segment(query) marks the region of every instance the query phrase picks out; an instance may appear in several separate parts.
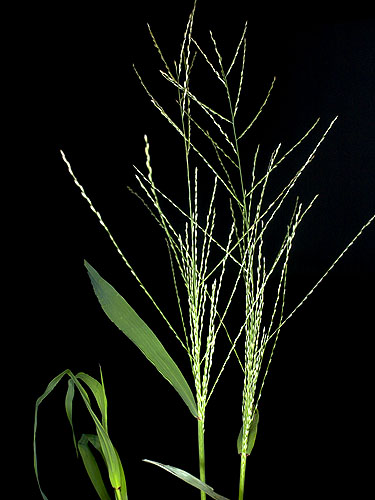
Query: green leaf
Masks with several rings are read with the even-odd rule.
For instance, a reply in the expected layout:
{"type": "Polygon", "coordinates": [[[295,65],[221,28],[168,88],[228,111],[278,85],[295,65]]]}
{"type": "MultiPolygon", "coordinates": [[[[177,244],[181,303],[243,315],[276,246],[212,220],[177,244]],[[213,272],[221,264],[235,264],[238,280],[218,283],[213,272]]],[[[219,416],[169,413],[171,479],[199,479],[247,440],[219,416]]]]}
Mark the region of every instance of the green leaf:
{"type": "Polygon", "coordinates": [[[122,466],[120,458],[118,454],[117,450],[115,450],[117,455],[120,467],[120,471],[121,483],[122,487],[120,491],[121,496],[121,500],[128,500],[126,483],[124,471],[122,466]]]}
{"type": "Polygon", "coordinates": [[[214,492],[213,488],[209,486],[205,483],[183,470],[172,466],[161,464],[161,463],[145,459],[142,461],[156,465],[165,470],[169,472],[189,484],[206,493],[207,495],[216,500],[228,500],[227,498],[220,495],[214,492]]]}
{"type": "Polygon", "coordinates": [[[73,379],[78,390],[80,391],[87,408],[95,424],[98,437],[108,471],[111,484],[114,489],[118,489],[122,487],[121,480],[122,479],[121,472],[122,467],[115,449],[108,435],[107,431],[103,426],[92,409],[89,401],[85,392],[75,376],[71,374],[72,379],[73,379]]]}
{"type": "Polygon", "coordinates": [[[88,475],[95,489],[101,500],[112,500],[107,490],[103,481],[102,476],[95,458],[89,446],[89,443],[93,444],[94,439],[96,441],[94,445],[96,448],[100,445],[98,439],[96,435],[89,435],[83,434],[81,438],[78,443],[78,448],[85,467],[88,475]]]}
{"type": "MultiPolygon", "coordinates": [[[[250,425],[248,440],[248,442],[246,454],[250,455],[254,446],[257,433],[259,418],[259,412],[256,408],[254,416],[250,425]]],[[[238,437],[237,444],[238,453],[240,454],[242,453],[243,435],[243,426],[242,426],[238,437]]]]}
{"type": "Polygon", "coordinates": [[[34,426],[33,448],[34,458],[34,469],[36,477],[40,492],[44,500],[48,500],[48,498],[41,489],[41,485],[39,479],[36,446],[36,442],[37,422],[38,412],[39,406],[45,398],[49,395],[64,376],[65,374],[69,373],[69,370],[65,370],[65,371],[56,376],[48,385],[46,389],[42,395],[38,398],[35,405],[34,426]]]}
{"type": "MultiPolygon", "coordinates": [[[[103,457],[106,464],[111,484],[114,489],[120,491],[121,500],[127,500],[127,493],[126,482],[124,473],[120,458],[110,439],[106,428],[101,423],[92,409],[90,403],[89,399],[81,384],[77,381],[79,377],[88,384],[94,395],[102,412],[106,425],[106,416],[107,402],[104,389],[104,386],[90,376],[81,372],[75,377],[72,373],[70,375],[81,394],[89,412],[94,421],[103,457]]],[[[102,381],[103,379],[101,374],[102,381]]]]}
{"type": "MultiPolygon", "coordinates": [[[[41,494],[44,500],[48,500],[47,496],[42,491],[39,479],[36,448],[36,442],[37,420],[39,407],[42,401],[49,395],[64,376],[68,375],[70,378],[67,395],[65,401],[67,415],[70,423],[73,429],[72,412],[72,403],[74,395],[74,387],[78,390],[81,395],[86,407],[95,423],[99,445],[107,468],[109,477],[112,487],[121,492],[121,500],[127,500],[126,485],[125,476],[119,456],[110,439],[107,430],[100,421],[91,407],[89,396],[78,379],[78,377],[86,382],[97,400],[103,416],[103,411],[106,417],[106,399],[104,390],[104,386],[94,379],[86,374],[80,373],[76,376],[69,370],[65,370],[53,379],[48,385],[44,393],[37,400],[35,406],[34,431],[34,468],[36,477],[41,494]]],[[[73,431],[73,438],[75,443],[74,429],[73,431]]]]}
{"type": "Polygon", "coordinates": [[[73,402],[75,391],[75,387],[74,383],[70,378],[68,381],[68,389],[66,394],[65,403],[66,412],[72,431],[73,436],[73,440],[77,455],[78,457],[78,450],[77,443],[74,430],[72,412],[73,414],[73,402]]]}
{"type": "Polygon", "coordinates": [[[143,353],[146,357],[156,368],[171,384],[181,397],[194,417],[198,417],[197,405],[191,390],[180,370],[156,336],[151,330],[126,301],[108,282],[103,279],[89,263],[85,260],[85,266],[87,270],[96,295],[104,311],[109,318],[143,353]]]}
{"type": "Polygon", "coordinates": [[[87,374],[81,372],[76,375],[76,378],[81,380],[87,384],[91,390],[95,398],[101,413],[102,417],[102,423],[103,427],[107,430],[107,402],[106,395],[104,389],[104,385],[100,383],[94,378],[87,374]]]}

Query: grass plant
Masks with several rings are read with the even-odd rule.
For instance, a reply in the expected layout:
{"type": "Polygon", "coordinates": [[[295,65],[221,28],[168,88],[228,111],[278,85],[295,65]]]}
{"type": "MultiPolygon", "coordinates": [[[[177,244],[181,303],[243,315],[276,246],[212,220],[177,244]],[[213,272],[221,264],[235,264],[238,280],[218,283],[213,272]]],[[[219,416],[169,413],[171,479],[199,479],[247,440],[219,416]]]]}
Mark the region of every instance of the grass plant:
{"type": "MultiPolygon", "coordinates": [[[[168,252],[180,321],[175,327],[158,305],[118,244],[77,178],[63,152],[62,157],[75,183],[93,211],[136,281],[152,302],[186,353],[190,364],[193,384],[189,384],[179,368],[157,337],[126,301],[89,263],[85,263],[95,293],[105,313],[143,353],[178,393],[197,422],[198,478],[180,469],[148,460],[200,490],[201,500],[209,496],[218,500],[225,499],[206,484],[205,435],[207,425],[206,410],[210,399],[230,360],[235,358],[242,373],[243,384],[242,401],[237,407],[243,418],[237,442],[240,461],[238,499],[244,499],[247,459],[254,446],[259,418],[259,403],[281,328],[306,300],[375,217],[367,221],[319,280],[290,313],[284,313],[289,259],[297,229],[318,196],[303,204],[296,196],[283,237],[273,255],[264,249],[270,230],[280,214],[289,210],[287,201],[301,176],[314,159],[320,146],[335,122],[335,117],[320,135],[305,159],[285,181],[283,187],[275,193],[269,190],[270,181],[301,144],[317,130],[318,119],[293,146],[285,150],[280,143],[270,155],[266,166],[260,160],[260,146],[255,147],[251,161],[243,144],[270,98],[275,81],[271,85],[257,113],[245,121],[239,118],[245,87],[246,25],[233,49],[233,57],[225,62],[214,35],[210,31],[212,58],[193,36],[194,17],[196,6],[195,2],[183,38],[177,62],[169,65],[151,29],[150,35],[163,67],[160,73],[177,101],[176,116],[166,111],[167,107],[155,97],[140,73],[135,69],[137,76],[151,102],[180,138],[185,165],[186,200],[176,200],[158,188],[152,163],[149,140],[145,135],[145,169],[134,167],[139,189],[135,194],[146,207],[162,231],[168,252]],[[203,62],[216,89],[212,94],[219,100],[217,105],[200,97],[198,84],[195,91],[193,72],[198,57],[203,62]],[[241,326],[234,332],[227,320],[233,303],[241,304],[243,316],[241,326]],[[218,209],[218,198],[221,207],[225,205],[230,215],[224,238],[218,209]],[[218,341],[227,348],[223,363],[215,365],[215,353],[218,341]],[[185,220],[182,233],[176,218],[185,220]],[[206,199],[208,208],[204,213],[201,207],[206,199]],[[201,178],[205,179],[202,189],[201,178]]],[[[105,419],[101,424],[92,412],[88,398],[79,381],[82,375],[74,377],[68,370],[52,381],[36,407],[66,373],[70,378],[69,391],[78,388],[99,430],[98,437],[116,494],[118,483],[113,481],[112,458],[117,464],[114,452],[110,456],[104,452],[107,441],[105,419]]],[[[80,445],[95,444],[93,438],[85,437],[80,445]]],[[[104,391],[104,386],[97,381],[94,390],[104,391]]]]}
{"type": "Polygon", "coordinates": [[[55,388],[65,375],[69,376],[68,387],[65,400],[65,406],[67,417],[73,432],[73,441],[76,451],[80,455],[91,482],[100,500],[110,500],[110,496],[104,482],[94,454],[91,450],[91,446],[101,455],[107,469],[109,481],[113,489],[116,500],[128,500],[125,476],[120,458],[109,437],[108,430],[107,407],[107,401],[102,374],[100,382],[89,375],[81,372],[75,375],[69,370],[65,370],[54,378],[48,385],[43,394],[37,399],[35,407],[34,430],[34,468],[40,492],[44,500],[48,500],[41,487],[39,477],[36,444],[36,436],[38,421],[38,412],[40,404],[55,388]],[[73,401],[76,388],[78,390],[95,425],[97,434],[83,434],[77,444],[73,422],[73,401]],[[88,392],[85,389],[81,382],[87,386],[92,394],[100,411],[100,419],[96,414],[93,409],[88,392]]]}

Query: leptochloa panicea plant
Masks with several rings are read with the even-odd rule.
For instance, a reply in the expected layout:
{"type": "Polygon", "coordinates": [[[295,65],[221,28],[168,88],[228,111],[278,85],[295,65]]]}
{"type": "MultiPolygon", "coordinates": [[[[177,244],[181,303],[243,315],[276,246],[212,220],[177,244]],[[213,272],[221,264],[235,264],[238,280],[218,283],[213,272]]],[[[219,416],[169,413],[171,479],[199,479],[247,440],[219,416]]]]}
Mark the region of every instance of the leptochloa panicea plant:
{"type": "MultiPolygon", "coordinates": [[[[294,145],[286,149],[279,143],[264,163],[260,145],[255,147],[250,160],[243,146],[268,102],[275,84],[273,79],[256,116],[247,117],[246,126],[241,114],[246,95],[246,25],[233,47],[231,59],[225,60],[213,32],[209,33],[211,47],[205,49],[194,35],[195,0],[176,60],[173,64],[167,61],[154,33],[149,26],[150,37],[163,65],[160,72],[176,106],[176,117],[155,97],[139,70],[133,68],[148,99],[170,126],[182,149],[185,163],[181,173],[186,178],[186,198],[181,200],[160,189],[155,179],[157,172],[152,163],[152,145],[145,134],[145,168],[133,167],[138,189],[131,189],[136,202],[150,212],[151,222],[157,224],[165,240],[180,323],[174,325],[152,295],[113,235],[77,178],[67,157],[60,152],[74,182],[107,234],[137,284],[155,307],[185,352],[191,369],[191,376],[186,378],[158,337],[131,305],[131,294],[126,290],[124,298],[88,262],[84,263],[96,297],[105,314],[145,356],[181,397],[197,426],[197,470],[189,472],[151,460],[144,461],[158,466],[198,489],[202,500],[208,496],[217,500],[227,500],[206,483],[205,433],[210,424],[206,409],[229,363],[236,363],[242,375],[242,399],[234,410],[241,415],[242,427],[238,429],[237,450],[239,455],[238,500],[244,499],[247,458],[253,449],[261,416],[260,400],[279,335],[283,326],[305,302],[374,219],[375,214],[366,222],[311,289],[288,314],[285,310],[288,265],[295,236],[301,223],[316,201],[317,195],[304,205],[296,195],[291,210],[289,203],[300,177],[313,161],[337,118],[333,118],[320,134],[306,157],[285,180],[283,187],[276,192],[268,188],[273,177],[306,139],[317,133],[319,120],[309,126],[294,145]],[[206,69],[219,103],[201,98],[199,85],[194,85],[194,70],[198,59],[206,69]],[[265,249],[270,228],[286,210],[290,211],[284,234],[272,256],[265,249]],[[242,305],[241,325],[234,330],[228,319],[233,303],[242,305]],[[217,365],[215,355],[218,342],[226,349],[224,361],[217,365]],[[229,215],[224,230],[218,203],[226,207],[229,215]],[[184,221],[183,231],[172,214],[184,221]]],[[[126,500],[128,496],[124,470],[119,456],[108,434],[106,393],[102,374],[99,381],[84,373],[74,374],[68,369],[53,378],[36,404],[34,431],[34,466],[42,498],[47,499],[40,485],[36,446],[37,417],[40,405],[66,375],[69,380],[65,403],[67,417],[73,431],[73,442],[100,500],[126,500]],[[96,434],[83,434],[78,443],[74,432],[72,406],[76,390],[80,395],[95,425],[96,434]],[[109,477],[104,478],[96,461],[100,457],[104,462],[109,477]],[[92,397],[96,401],[100,416],[93,410],[92,397]]],[[[234,492],[222,492],[234,499],[234,492]]]]}

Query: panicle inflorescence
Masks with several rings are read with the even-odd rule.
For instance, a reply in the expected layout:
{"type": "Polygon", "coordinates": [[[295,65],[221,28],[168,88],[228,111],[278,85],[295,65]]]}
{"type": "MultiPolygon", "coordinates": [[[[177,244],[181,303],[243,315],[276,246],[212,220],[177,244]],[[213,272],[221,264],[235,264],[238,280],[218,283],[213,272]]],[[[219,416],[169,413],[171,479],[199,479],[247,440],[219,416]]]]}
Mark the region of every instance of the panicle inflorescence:
{"type": "Polygon", "coordinates": [[[184,336],[180,335],[157,305],[112,236],[108,228],[79,183],[63,153],[63,157],[76,184],[103,226],[117,250],[139,284],[157,308],[188,354],[194,381],[199,423],[200,478],[204,481],[204,455],[203,434],[207,404],[232,354],[236,356],[243,373],[240,489],[239,500],[243,498],[246,458],[252,430],[258,419],[258,406],[281,327],[308,298],[375,217],[371,217],[314,286],[287,316],[284,311],[289,257],[297,228],[316,200],[316,195],[305,207],[297,198],[281,243],[274,244],[274,255],[266,254],[264,242],[275,220],[301,175],[311,163],[318,149],[338,117],[333,119],[305,160],[286,181],[282,188],[271,196],[269,192],[269,180],[291,154],[312,132],[318,124],[318,119],[295,144],[284,152],[280,143],[269,156],[269,160],[259,176],[260,145],[256,146],[252,161],[242,151],[242,142],[262,113],[275,83],[274,79],[262,103],[253,117],[248,117],[248,125],[239,127],[237,118],[244,87],[246,52],[246,25],[227,67],[212,32],[210,36],[215,58],[215,63],[192,35],[196,1],[185,31],[178,60],[171,70],[150,28],[152,40],[163,64],[162,76],[177,94],[179,120],[175,119],[154,96],[135,69],[137,75],[151,102],[182,139],[185,158],[188,209],[161,191],[155,183],[151,161],[149,141],[145,138],[146,173],[135,167],[136,177],[143,196],[137,194],[162,229],[169,253],[173,282],[184,336]],[[195,59],[198,55],[207,67],[212,88],[222,93],[226,108],[225,112],[200,98],[199,79],[196,92],[192,85],[192,73],[195,59]],[[217,338],[220,331],[224,331],[229,342],[229,349],[215,379],[211,384],[211,375],[217,338]],[[232,220],[224,243],[216,235],[217,225],[221,229],[221,221],[217,215],[217,207],[224,205],[219,195],[223,197],[228,206],[232,220]],[[203,168],[212,173],[213,185],[206,216],[201,211],[201,191],[205,197],[208,190],[206,185],[198,190],[198,179],[203,168]],[[234,302],[241,303],[243,316],[239,327],[233,332],[226,324],[230,306],[234,302]],[[185,220],[183,233],[165,208],[166,204],[185,220]],[[238,80],[234,82],[232,69],[241,58],[238,80]],[[234,265],[235,271],[227,274],[229,262],[234,265]],[[225,301],[220,298],[223,286],[226,290],[225,301]],[[267,191],[271,201],[265,203],[267,191]],[[208,152],[213,152],[213,160],[208,152]]]}

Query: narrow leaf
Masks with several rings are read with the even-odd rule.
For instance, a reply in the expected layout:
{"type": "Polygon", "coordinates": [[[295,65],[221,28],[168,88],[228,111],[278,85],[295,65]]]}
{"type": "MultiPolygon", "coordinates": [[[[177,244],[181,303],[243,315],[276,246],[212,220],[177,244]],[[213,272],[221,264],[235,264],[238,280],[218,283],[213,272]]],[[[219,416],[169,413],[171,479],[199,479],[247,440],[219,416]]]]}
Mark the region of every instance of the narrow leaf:
{"type": "Polygon", "coordinates": [[[95,434],[83,434],[82,437],[85,436],[90,444],[103,456],[101,448],[99,439],[97,435],[95,434]]]}
{"type": "Polygon", "coordinates": [[[74,430],[72,413],[73,411],[73,401],[75,390],[74,382],[70,379],[68,381],[68,389],[66,394],[65,403],[66,413],[72,430],[74,446],[76,450],[77,455],[78,457],[78,452],[77,443],[74,430]]]}
{"type": "Polygon", "coordinates": [[[122,486],[120,492],[121,496],[121,500],[128,500],[127,492],[126,481],[124,472],[120,458],[116,449],[115,450],[115,451],[117,455],[120,467],[120,472],[121,484],[122,486]]]}
{"type": "Polygon", "coordinates": [[[87,374],[82,372],[81,372],[76,375],[76,378],[81,380],[87,384],[91,390],[95,398],[101,413],[102,417],[102,423],[103,427],[107,430],[107,402],[106,395],[104,390],[104,386],[94,378],[87,374]]]}
{"type": "MultiPolygon", "coordinates": [[[[97,432],[104,458],[108,471],[109,476],[111,484],[113,488],[119,488],[122,486],[121,481],[121,467],[120,462],[118,456],[110,439],[106,430],[101,423],[93,411],[89,402],[87,399],[83,398],[87,408],[95,424],[97,432]]],[[[80,392],[82,387],[76,378],[72,375],[73,380],[74,380],[77,387],[80,392]]]]}
{"type": "Polygon", "coordinates": [[[171,384],[181,397],[195,418],[198,416],[197,407],[193,394],[186,380],[178,367],[156,336],[146,324],[119,293],[106,281],[102,278],[92,266],[85,261],[85,266],[87,270],[96,295],[104,311],[109,318],[143,353],[146,357],[156,368],[171,384]]]}
{"type": "Polygon", "coordinates": [[[167,471],[191,485],[206,493],[207,495],[216,500],[228,500],[227,498],[220,495],[214,492],[213,488],[209,486],[205,483],[183,470],[172,466],[161,464],[161,463],[145,459],[142,461],[156,465],[163,469],[167,471]]]}
{"type": "Polygon", "coordinates": [[[35,405],[34,428],[33,444],[34,460],[34,469],[36,477],[40,492],[44,500],[48,500],[48,497],[44,493],[41,488],[39,478],[37,458],[36,443],[36,437],[38,418],[38,412],[39,406],[45,398],[49,395],[64,376],[65,374],[70,373],[69,370],[65,370],[54,378],[48,385],[45,391],[37,400],[35,405]]]}
{"type": "MultiPolygon", "coordinates": [[[[98,437],[108,471],[110,481],[113,488],[118,489],[126,486],[121,483],[122,479],[122,473],[121,475],[122,466],[117,453],[110,439],[106,428],[102,424],[91,407],[90,401],[86,392],[78,380],[78,378],[71,373],[69,373],[70,377],[74,381],[75,385],[81,394],[84,402],[95,424],[98,437]]],[[[87,381],[91,382],[90,388],[94,387],[99,390],[96,384],[92,383],[93,378],[81,372],[78,376],[87,381]]],[[[99,382],[95,381],[99,384],[99,382]]]]}
{"type": "MultiPolygon", "coordinates": [[[[66,375],[70,376],[71,381],[78,390],[95,424],[101,451],[107,468],[111,484],[114,489],[121,491],[121,500],[127,500],[125,476],[120,459],[108,435],[108,433],[92,409],[88,395],[76,376],[69,370],[65,370],[53,379],[48,385],[44,393],[37,400],[35,406],[34,431],[34,440],[33,444],[34,450],[34,468],[36,477],[41,494],[44,500],[48,500],[47,496],[42,491],[39,479],[37,462],[36,441],[37,424],[38,410],[41,403],[53,390],[62,378],[66,375]]],[[[70,386],[66,398],[66,407],[68,418],[72,427],[72,403],[74,392],[70,386]]],[[[85,374],[81,373],[77,375],[82,379],[89,382],[89,387],[99,390],[98,385],[91,382],[93,379],[85,374]]],[[[102,387],[102,402],[104,395],[104,387],[102,387]]]]}
{"type": "MultiPolygon", "coordinates": [[[[260,411],[256,410],[252,421],[250,425],[248,440],[248,442],[246,454],[250,455],[254,446],[257,433],[259,418],[259,412],[260,411]]],[[[243,426],[242,426],[238,437],[237,444],[238,453],[240,454],[242,453],[243,435],[243,426]]]]}
{"type": "MultiPolygon", "coordinates": [[[[95,489],[101,500],[112,500],[105,486],[102,476],[95,458],[89,446],[91,440],[89,435],[83,434],[81,438],[78,443],[78,448],[86,470],[89,477],[95,489]]],[[[97,438],[97,435],[92,437],[97,438]]]]}

